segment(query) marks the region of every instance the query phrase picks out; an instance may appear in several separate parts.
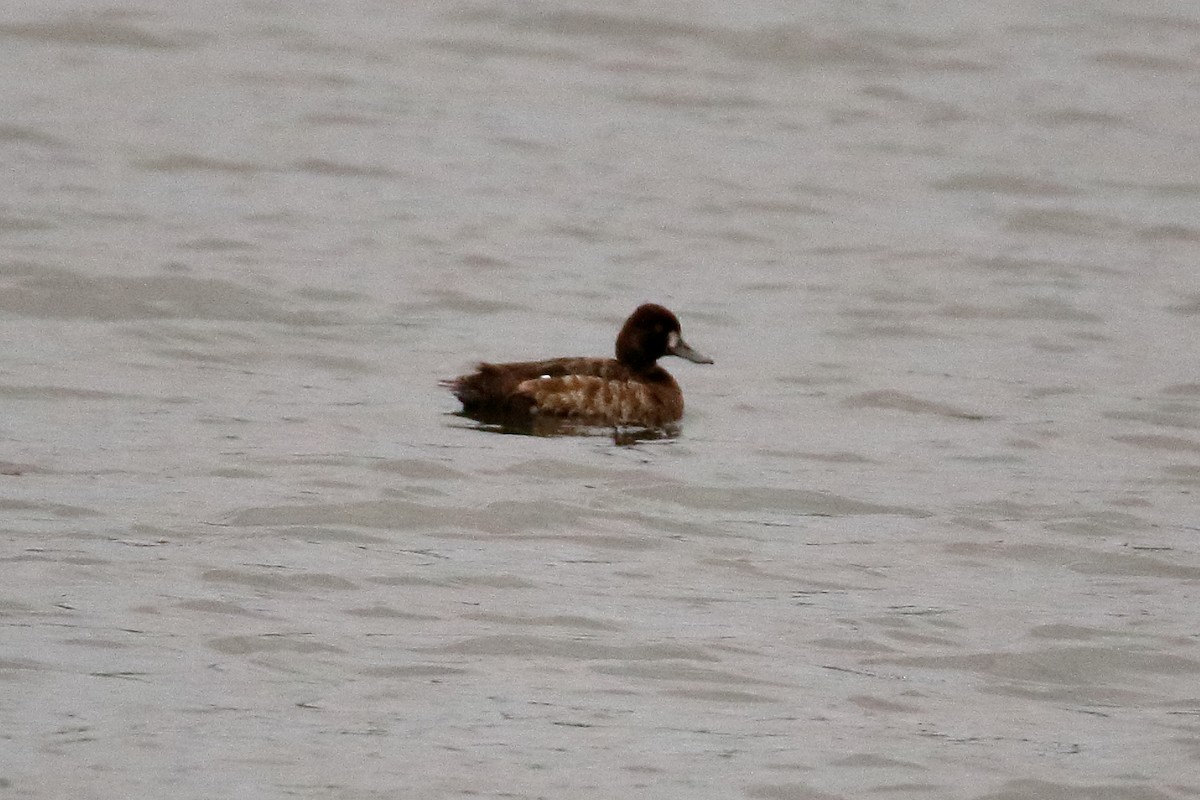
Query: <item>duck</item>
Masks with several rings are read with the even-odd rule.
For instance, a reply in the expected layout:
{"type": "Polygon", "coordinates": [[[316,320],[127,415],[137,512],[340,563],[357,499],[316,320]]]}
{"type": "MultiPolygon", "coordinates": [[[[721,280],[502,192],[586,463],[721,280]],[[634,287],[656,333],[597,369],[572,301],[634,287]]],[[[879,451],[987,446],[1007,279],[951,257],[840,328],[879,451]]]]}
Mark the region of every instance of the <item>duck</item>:
{"type": "Polygon", "coordinates": [[[472,373],[439,382],[461,401],[464,415],[487,421],[529,422],[549,418],[587,425],[657,428],[679,421],[684,412],[683,393],[672,375],[656,363],[667,354],[699,364],[713,364],[712,360],[693,349],[683,340],[679,319],[663,305],[649,303],[639,306],[625,321],[616,339],[615,358],[591,357],[568,357],[534,361],[499,363],[480,362],[472,373]]]}

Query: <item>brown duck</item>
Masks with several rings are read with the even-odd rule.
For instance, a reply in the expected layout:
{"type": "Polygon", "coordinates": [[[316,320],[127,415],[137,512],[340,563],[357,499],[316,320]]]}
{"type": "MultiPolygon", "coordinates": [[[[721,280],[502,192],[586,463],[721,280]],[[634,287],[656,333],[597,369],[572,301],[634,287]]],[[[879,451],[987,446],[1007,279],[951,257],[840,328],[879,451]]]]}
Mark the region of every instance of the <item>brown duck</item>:
{"type": "Polygon", "coordinates": [[[683,394],[673,377],[655,362],[667,354],[703,364],[714,363],[683,342],[680,323],[673,313],[661,305],[645,304],[636,309],[624,324],[616,340],[616,358],[581,357],[505,363],[480,363],[473,373],[440,382],[462,402],[464,414],[482,419],[519,421],[550,417],[591,425],[659,427],[679,420],[684,412],[683,394]]]}

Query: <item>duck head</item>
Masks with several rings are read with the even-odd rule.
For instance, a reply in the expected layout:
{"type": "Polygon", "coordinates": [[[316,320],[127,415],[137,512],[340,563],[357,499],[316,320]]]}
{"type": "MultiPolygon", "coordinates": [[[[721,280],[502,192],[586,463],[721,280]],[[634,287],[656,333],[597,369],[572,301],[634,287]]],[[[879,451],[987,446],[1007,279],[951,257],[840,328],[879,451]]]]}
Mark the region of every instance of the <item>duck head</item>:
{"type": "Polygon", "coordinates": [[[674,355],[699,364],[712,364],[712,360],[691,348],[682,338],[680,323],[674,314],[663,306],[655,304],[644,304],[636,309],[625,322],[616,340],[616,354],[617,360],[636,370],[650,368],[661,356],[674,355]]]}

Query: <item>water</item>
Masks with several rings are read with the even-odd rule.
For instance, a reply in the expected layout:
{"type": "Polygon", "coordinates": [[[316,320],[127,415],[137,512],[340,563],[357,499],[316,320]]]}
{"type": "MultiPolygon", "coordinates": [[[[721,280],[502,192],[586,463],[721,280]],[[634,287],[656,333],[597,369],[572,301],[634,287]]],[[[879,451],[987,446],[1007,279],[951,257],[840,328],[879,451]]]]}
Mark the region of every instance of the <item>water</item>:
{"type": "Polygon", "coordinates": [[[1040,798],[1188,798],[1200,791],[1200,649],[1195,613],[1200,577],[1200,379],[1198,373],[1200,198],[1200,15],[1190,2],[948,6],[932,3],[303,4],[11,3],[0,17],[0,155],[10,180],[0,210],[0,512],[1,516],[0,785],[6,798],[319,797],[1040,798]],[[668,304],[711,367],[668,361],[689,402],[678,438],[619,446],[610,437],[507,437],[474,428],[435,382],[483,360],[607,354],[622,319],[643,300],[668,304]]]}

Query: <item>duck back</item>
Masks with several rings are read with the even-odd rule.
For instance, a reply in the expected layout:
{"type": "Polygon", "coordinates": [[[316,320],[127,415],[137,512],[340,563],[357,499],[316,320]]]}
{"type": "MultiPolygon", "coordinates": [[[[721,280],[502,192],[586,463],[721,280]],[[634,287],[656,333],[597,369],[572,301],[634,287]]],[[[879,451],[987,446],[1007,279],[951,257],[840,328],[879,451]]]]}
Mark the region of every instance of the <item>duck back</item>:
{"type": "Polygon", "coordinates": [[[617,363],[610,359],[582,358],[561,358],[536,361],[500,363],[480,362],[475,372],[444,382],[464,405],[464,410],[470,411],[487,407],[500,407],[509,405],[526,406],[512,409],[529,411],[526,397],[518,395],[518,387],[526,381],[549,377],[563,377],[570,374],[578,374],[603,376],[607,362],[617,363]]]}
{"type": "Polygon", "coordinates": [[[657,366],[637,371],[614,359],[596,358],[561,358],[541,361],[479,364],[476,372],[451,380],[446,384],[463,404],[465,413],[518,417],[543,415],[568,418],[608,425],[662,425],[679,419],[683,411],[682,394],[670,374],[657,366]]]}

